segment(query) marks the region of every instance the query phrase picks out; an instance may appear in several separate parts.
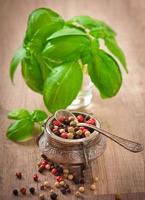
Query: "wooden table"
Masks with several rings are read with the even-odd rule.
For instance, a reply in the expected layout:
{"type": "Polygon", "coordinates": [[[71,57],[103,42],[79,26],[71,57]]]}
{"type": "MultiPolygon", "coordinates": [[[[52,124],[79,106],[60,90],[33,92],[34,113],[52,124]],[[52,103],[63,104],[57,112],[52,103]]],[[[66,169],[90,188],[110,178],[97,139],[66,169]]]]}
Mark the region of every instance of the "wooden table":
{"type": "MultiPolygon", "coordinates": [[[[6,139],[5,132],[10,122],[7,118],[8,111],[16,108],[25,107],[31,110],[36,108],[45,109],[41,96],[31,91],[25,84],[20,73],[20,67],[16,75],[15,82],[15,86],[12,85],[9,78],[9,65],[11,57],[17,48],[21,43],[26,27],[26,23],[28,15],[33,9],[40,7],[49,7],[56,10],[67,19],[75,15],[86,14],[106,21],[115,29],[118,34],[118,39],[122,48],[125,52],[128,63],[129,73],[127,76],[123,71],[124,80],[123,85],[118,95],[112,99],[106,100],[100,99],[98,92],[94,89],[94,96],[92,104],[84,110],[93,113],[102,123],[103,128],[113,132],[120,136],[141,142],[145,144],[145,136],[144,132],[145,128],[145,54],[144,42],[145,34],[145,0],[137,0],[91,0],[87,1],[83,0],[75,0],[71,1],[65,0],[51,0],[43,1],[39,0],[35,1],[25,0],[1,1],[0,12],[1,27],[0,36],[0,82],[0,120],[1,124],[0,145],[0,200],[25,199],[31,199],[31,195],[15,198],[11,193],[13,188],[19,188],[23,186],[39,186],[33,182],[32,175],[36,172],[37,166],[37,162],[40,158],[40,152],[34,141],[32,141],[22,144],[16,144],[6,139]],[[22,171],[24,178],[22,181],[16,180],[15,173],[18,170],[22,171]]],[[[115,193],[121,193],[123,200],[145,200],[145,179],[144,162],[145,152],[134,154],[129,152],[110,141],[108,141],[107,149],[103,155],[93,165],[94,176],[98,176],[97,190],[94,192],[86,192],[83,199],[96,200],[113,200],[115,193]]],[[[77,199],[72,195],[66,197],[59,193],[59,199],[77,199]]],[[[50,175],[48,176],[41,176],[43,180],[48,179],[49,182],[53,182],[54,178],[50,175]]],[[[38,199],[37,195],[32,199],[38,199]]],[[[74,191],[77,186],[73,186],[74,191]]]]}

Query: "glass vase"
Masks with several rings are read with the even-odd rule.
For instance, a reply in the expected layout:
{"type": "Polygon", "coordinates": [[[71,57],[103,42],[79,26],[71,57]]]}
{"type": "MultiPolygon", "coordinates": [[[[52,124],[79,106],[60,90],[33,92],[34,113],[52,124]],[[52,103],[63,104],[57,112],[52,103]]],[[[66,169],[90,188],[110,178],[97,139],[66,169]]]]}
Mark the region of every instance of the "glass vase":
{"type": "Polygon", "coordinates": [[[86,73],[84,73],[83,77],[83,81],[81,89],[76,98],[71,104],[72,105],[69,105],[67,109],[71,110],[75,110],[86,106],[90,104],[92,99],[93,93],[92,95],[93,89],[93,84],[90,79],[89,75],[86,73]]]}

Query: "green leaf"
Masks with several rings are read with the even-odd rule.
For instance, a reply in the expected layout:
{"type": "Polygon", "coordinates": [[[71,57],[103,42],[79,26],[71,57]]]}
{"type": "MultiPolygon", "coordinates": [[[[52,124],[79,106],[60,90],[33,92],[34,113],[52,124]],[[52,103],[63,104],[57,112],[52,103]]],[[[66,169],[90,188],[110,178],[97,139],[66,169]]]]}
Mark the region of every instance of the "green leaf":
{"type": "Polygon", "coordinates": [[[110,51],[114,56],[116,56],[123,66],[126,72],[128,72],[126,61],[125,56],[123,52],[119,46],[118,45],[116,40],[114,39],[116,38],[108,37],[110,38],[105,38],[105,44],[110,51]]]}
{"type": "Polygon", "coordinates": [[[71,61],[76,60],[80,57],[81,52],[83,52],[85,48],[88,48],[88,46],[90,43],[88,39],[84,36],[77,35],[75,36],[67,35],[69,36],[61,36],[50,41],[48,41],[48,42],[42,53],[42,56],[45,61],[51,66],[59,66],[57,65],[64,63],[62,62],[67,62],[71,61]]]}
{"type": "Polygon", "coordinates": [[[76,16],[74,17],[70,20],[67,22],[67,26],[68,25],[74,26],[79,28],[79,24],[81,29],[81,26],[83,30],[83,27],[85,32],[85,29],[89,29],[90,30],[90,34],[91,34],[96,37],[98,38],[98,36],[101,37],[103,37],[107,35],[115,36],[116,34],[109,25],[104,22],[100,20],[94,19],[88,16],[76,16]]]}
{"type": "Polygon", "coordinates": [[[28,118],[26,119],[30,118],[30,116],[29,112],[25,109],[21,108],[23,109],[19,109],[9,112],[8,114],[8,118],[11,119],[17,119],[15,120],[23,119],[28,118]]]}
{"type": "MultiPolygon", "coordinates": [[[[74,17],[68,21],[67,20],[67,25],[73,25],[74,23],[74,26],[76,22],[77,23],[85,27],[86,28],[92,29],[90,28],[95,27],[96,27],[96,24],[95,19],[92,18],[88,16],[76,16],[74,17]]],[[[77,24],[76,25],[77,27],[77,24]]]]}
{"type": "Polygon", "coordinates": [[[66,63],[55,68],[51,74],[49,76],[46,81],[44,86],[44,90],[43,95],[45,104],[50,112],[54,113],[56,110],[60,109],[65,108],[74,100],[78,93],[81,87],[83,75],[79,64],[77,63],[79,62],[69,62],[71,63],[66,63]]]}
{"type": "Polygon", "coordinates": [[[25,39],[25,43],[26,43],[32,39],[33,37],[37,35],[39,38],[39,36],[44,39],[50,35],[48,34],[50,34],[58,29],[59,29],[63,26],[64,22],[64,21],[61,16],[60,16],[55,12],[49,9],[45,8],[40,8],[35,10],[34,10],[29,17],[27,27],[26,35],[25,39]],[[57,29],[56,27],[57,24],[57,29]],[[53,26],[54,24],[54,28],[53,26]]]}
{"type": "Polygon", "coordinates": [[[35,110],[31,113],[31,117],[32,121],[36,122],[40,122],[45,120],[47,118],[47,114],[43,111],[39,110],[35,110]]]}
{"type": "Polygon", "coordinates": [[[99,90],[102,97],[105,98],[111,97],[116,95],[120,88],[122,83],[122,78],[121,73],[119,69],[119,67],[116,61],[110,55],[106,53],[102,50],[96,49],[95,53],[94,51],[93,53],[94,59],[93,57],[93,62],[89,64],[88,68],[89,74],[91,78],[92,81],[99,90]]]}
{"type": "Polygon", "coordinates": [[[43,92],[43,76],[41,71],[40,66],[36,59],[33,57],[29,57],[31,58],[25,58],[22,62],[22,74],[25,80],[25,81],[30,88],[36,92],[41,93],[43,92]]]}
{"type": "Polygon", "coordinates": [[[50,40],[57,38],[59,38],[65,36],[76,36],[74,35],[79,36],[79,35],[82,36],[87,36],[85,33],[75,28],[71,28],[65,27],[67,28],[64,28],[60,30],[59,30],[51,35],[51,36],[47,38],[47,41],[50,40]]]}
{"type": "Polygon", "coordinates": [[[26,141],[32,138],[33,136],[33,132],[32,134],[34,126],[34,122],[30,121],[32,120],[26,119],[20,119],[22,120],[18,120],[11,124],[8,129],[6,134],[9,139],[16,141],[26,141]]]}
{"type": "Polygon", "coordinates": [[[12,83],[13,81],[15,72],[18,65],[26,55],[26,52],[24,48],[22,47],[18,49],[11,61],[10,66],[10,76],[12,83]]]}

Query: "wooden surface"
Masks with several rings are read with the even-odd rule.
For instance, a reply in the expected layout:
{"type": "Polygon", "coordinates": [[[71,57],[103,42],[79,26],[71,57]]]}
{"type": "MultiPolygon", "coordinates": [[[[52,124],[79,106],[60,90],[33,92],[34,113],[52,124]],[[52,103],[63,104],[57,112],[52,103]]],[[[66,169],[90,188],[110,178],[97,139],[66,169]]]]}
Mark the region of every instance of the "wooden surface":
{"type": "MultiPolygon", "coordinates": [[[[12,196],[11,192],[13,188],[19,188],[23,186],[29,186],[33,185],[37,186],[32,179],[32,174],[36,172],[36,164],[40,157],[40,153],[34,141],[23,144],[17,144],[7,140],[5,134],[7,128],[10,122],[6,117],[8,112],[13,109],[21,107],[25,107],[29,109],[39,108],[44,110],[44,105],[41,96],[31,91],[25,84],[20,73],[20,67],[16,75],[15,82],[15,86],[12,85],[9,78],[9,65],[11,57],[23,39],[28,14],[34,9],[40,7],[49,7],[56,10],[67,19],[75,15],[86,14],[104,20],[112,26],[118,34],[118,39],[127,57],[129,72],[127,76],[123,71],[124,79],[124,83],[117,97],[107,100],[101,100],[96,89],[94,93],[93,103],[84,110],[88,112],[93,112],[96,117],[102,122],[102,127],[107,130],[115,133],[120,136],[141,142],[145,144],[145,53],[145,44],[144,40],[145,36],[145,0],[95,0],[49,0],[45,1],[39,0],[35,1],[31,0],[0,0],[0,26],[1,24],[0,38],[0,119],[0,200],[27,199],[31,199],[30,194],[22,198],[20,197],[16,198],[12,196]],[[15,173],[18,170],[22,171],[24,178],[22,181],[16,180],[15,173]]],[[[119,192],[123,195],[122,199],[128,200],[132,200],[136,199],[141,200],[145,200],[145,173],[144,164],[145,152],[134,154],[127,151],[110,141],[108,141],[107,148],[103,156],[98,159],[93,165],[94,176],[98,176],[99,180],[97,184],[97,190],[93,193],[84,194],[84,198],[88,200],[100,199],[109,200],[114,199],[114,194],[119,192]],[[98,199],[95,195],[99,195],[98,199]]],[[[66,197],[60,194],[58,199],[77,199],[72,195],[66,197]]],[[[53,183],[54,178],[50,176],[43,176],[44,181],[46,179],[53,183]]],[[[38,199],[37,195],[32,199],[38,199]]],[[[73,185],[74,191],[76,189],[73,185]]]]}

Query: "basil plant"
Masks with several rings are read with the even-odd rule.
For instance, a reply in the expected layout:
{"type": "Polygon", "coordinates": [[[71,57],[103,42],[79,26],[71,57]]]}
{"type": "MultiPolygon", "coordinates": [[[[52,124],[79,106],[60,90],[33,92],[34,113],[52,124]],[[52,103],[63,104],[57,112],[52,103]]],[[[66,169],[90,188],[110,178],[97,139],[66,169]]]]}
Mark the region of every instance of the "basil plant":
{"type": "Polygon", "coordinates": [[[116,33],[106,23],[88,16],[76,16],[66,22],[58,13],[46,8],[40,8],[33,11],[29,16],[25,36],[22,45],[18,50],[12,59],[10,66],[10,75],[12,82],[14,78],[14,74],[19,63],[21,63],[22,75],[27,85],[34,91],[43,95],[44,102],[48,110],[52,113],[59,109],[66,108],[75,99],[81,88],[83,77],[83,69],[86,67],[91,80],[99,91],[102,98],[109,98],[115,96],[121,87],[122,81],[122,77],[120,69],[121,64],[127,72],[126,62],[124,54],[116,41],[116,33]],[[100,45],[100,39],[104,40],[107,51],[102,49],[100,45]]]}

